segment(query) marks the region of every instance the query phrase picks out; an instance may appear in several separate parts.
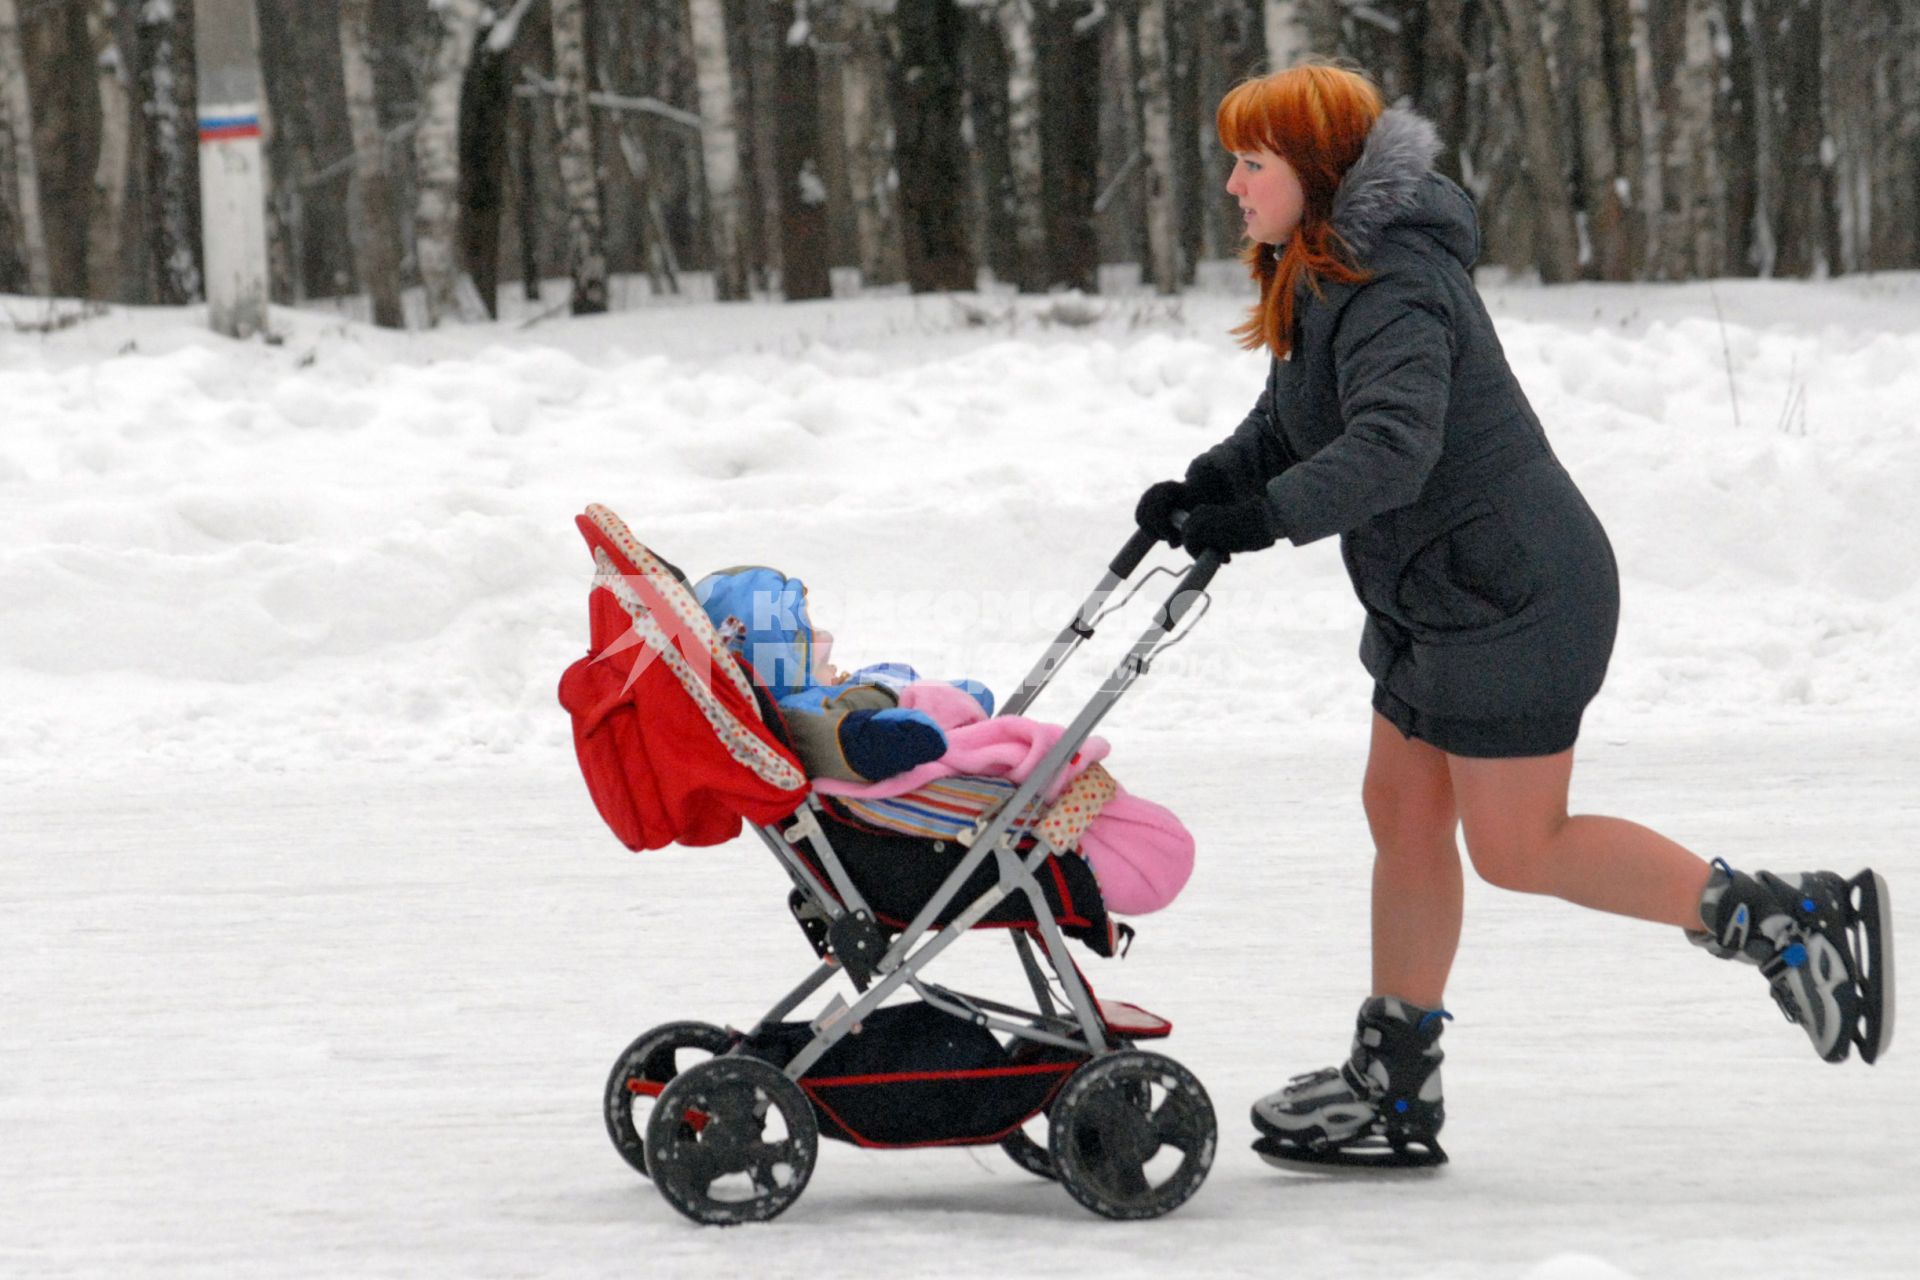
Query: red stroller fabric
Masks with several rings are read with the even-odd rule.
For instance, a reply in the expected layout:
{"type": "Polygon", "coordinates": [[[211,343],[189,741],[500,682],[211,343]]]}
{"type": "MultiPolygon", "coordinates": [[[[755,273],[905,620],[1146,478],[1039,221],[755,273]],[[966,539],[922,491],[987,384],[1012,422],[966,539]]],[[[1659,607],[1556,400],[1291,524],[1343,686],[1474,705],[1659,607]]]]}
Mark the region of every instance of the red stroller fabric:
{"type": "Polygon", "coordinates": [[[739,836],[746,821],[760,826],[790,815],[807,797],[807,781],[798,763],[763,724],[743,669],[722,644],[684,586],[607,509],[593,505],[577,522],[594,553],[597,571],[589,598],[590,646],[587,655],[571,665],[560,680],[559,699],[571,715],[577,758],[597,810],[622,842],[634,850],[719,844],[739,836]]]}

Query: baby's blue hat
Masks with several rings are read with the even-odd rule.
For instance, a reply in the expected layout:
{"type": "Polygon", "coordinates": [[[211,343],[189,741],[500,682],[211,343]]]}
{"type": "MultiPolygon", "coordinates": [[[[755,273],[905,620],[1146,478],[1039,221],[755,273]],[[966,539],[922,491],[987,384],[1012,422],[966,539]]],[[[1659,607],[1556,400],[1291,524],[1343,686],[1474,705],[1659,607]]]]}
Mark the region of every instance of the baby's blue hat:
{"type": "Polygon", "coordinates": [[[744,636],[737,647],[759,680],[776,701],[811,685],[811,653],[813,630],[807,610],[805,583],[768,567],[750,567],[718,571],[695,583],[693,594],[717,629],[731,616],[744,626],[744,636]]]}

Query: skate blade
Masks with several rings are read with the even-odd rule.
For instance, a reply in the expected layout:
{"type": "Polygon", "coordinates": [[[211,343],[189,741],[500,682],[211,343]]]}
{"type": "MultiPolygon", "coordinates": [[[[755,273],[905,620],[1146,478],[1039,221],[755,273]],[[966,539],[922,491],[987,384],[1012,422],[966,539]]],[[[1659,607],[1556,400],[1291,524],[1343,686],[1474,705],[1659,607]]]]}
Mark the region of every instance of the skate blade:
{"type": "Polygon", "coordinates": [[[1322,1168],[1418,1169],[1435,1167],[1448,1163],[1448,1156],[1435,1140],[1423,1144],[1412,1143],[1396,1148],[1383,1138],[1368,1138],[1318,1150],[1268,1137],[1252,1143],[1252,1149],[1270,1166],[1283,1169],[1322,1168]]]}
{"type": "Polygon", "coordinates": [[[1864,1063],[1873,1064],[1891,1045],[1895,1021],[1895,978],[1890,894],[1882,875],[1867,869],[1849,881],[1850,894],[1858,894],[1857,922],[1865,940],[1855,939],[1856,970],[1864,969],[1868,979],[1863,985],[1863,1028],[1856,1028],[1852,1038],[1864,1063]]]}

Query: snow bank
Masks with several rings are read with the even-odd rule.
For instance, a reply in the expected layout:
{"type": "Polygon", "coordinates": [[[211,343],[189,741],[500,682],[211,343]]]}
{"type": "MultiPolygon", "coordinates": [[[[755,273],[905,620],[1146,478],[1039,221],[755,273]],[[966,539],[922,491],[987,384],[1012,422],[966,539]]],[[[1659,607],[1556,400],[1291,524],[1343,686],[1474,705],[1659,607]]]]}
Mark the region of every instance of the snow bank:
{"type": "MultiPolygon", "coordinates": [[[[964,310],[943,299],[873,298],[788,307],[677,306],[523,330],[498,325],[399,336],[304,313],[275,312],[281,343],[230,343],[204,331],[201,312],[121,310],[56,333],[0,335],[0,683],[0,763],[22,770],[152,763],[308,768],[346,759],[403,762],[565,749],[553,683],[583,645],[586,562],[570,520],[589,500],[608,503],[660,552],[690,570],[768,561],[807,579],[844,662],[891,657],[1010,689],[1128,533],[1134,495],[1235,426],[1258,390],[1263,363],[1225,338],[1242,302],[1203,294],[1178,306],[1100,302],[1092,324],[1060,325],[1044,300],[964,310]]],[[[1909,276],[1863,283],[1489,290],[1504,342],[1555,443],[1612,533],[1626,582],[1625,619],[1612,679],[1588,723],[1628,735],[1643,721],[1889,715],[1912,700],[1919,618],[1920,290],[1909,276]]],[[[1362,718],[1366,682],[1352,656],[1360,620],[1331,543],[1239,561],[1220,577],[1212,614],[1116,718],[1146,732],[1165,718],[1204,714],[1245,732],[1362,718]]],[[[1103,653],[1062,684],[1083,690],[1110,664],[1103,653]]]]}

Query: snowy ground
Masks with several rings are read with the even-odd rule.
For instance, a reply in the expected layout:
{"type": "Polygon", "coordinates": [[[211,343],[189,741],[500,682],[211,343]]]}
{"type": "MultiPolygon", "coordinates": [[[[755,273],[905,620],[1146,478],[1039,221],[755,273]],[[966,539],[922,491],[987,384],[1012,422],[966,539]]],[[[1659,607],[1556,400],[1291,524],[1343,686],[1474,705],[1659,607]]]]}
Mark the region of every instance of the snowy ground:
{"type": "MultiPolygon", "coordinates": [[[[598,499],[688,569],[769,560],[807,578],[844,661],[888,657],[1010,688],[1124,536],[1133,495],[1235,424],[1262,372],[1221,337],[1240,305],[1227,294],[1105,302],[1092,325],[1064,325],[1049,304],[985,300],[973,325],[947,300],[863,299],[798,308],[670,306],[590,321],[399,336],[284,312],[280,346],[213,340],[193,313],[119,311],[46,335],[0,334],[0,785],[0,1274],[817,1274],[835,1266],[943,1275],[1051,1270],[1548,1277],[1706,1275],[1816,1256],[1843,1275],[1903,1276],[1919,1248],[1920,1131],[1912,1044],[1875,1069],[1820,1065],[1745,969],[1715,963],[1657,929],[1472,889],[1448,1041],[1449,1167],[1437,1177],[1309,1180],[1271,1172],[1243,1148],[1245,1108],[1260,1091],[1340,1050],[1363,982],[1366,842],[1356,800],[1367,686],[1352,657],[1357,614],[1330,545],[1235,562],[1207,619],[1107,723],[1118,777],[1187,817],[1202,849],[1193,885],[1096,984],[1175,1019],[1169,1049],[1208,1084],[1223,1122],[1223,1151],[1201,1195],[1160,1223],[1106,1224],[991,1151],[877,1154],[829,1144],[805,1198],[772,1227],[721,1233],[687,1225],[616,1158],[601,1132],[597,1096],[612,1055],[642,1028],[675,1017],[750,1022],[805,966],[777,870],[755,845],[627,857],[597,823],[572,767],[552,684],[583,643],[585,562],[569,518],[598,499]]],[[[1875,865],[1891,878],[1905,938],[1920,907],[1920,731],[1909,726],[1920,619],[1920,276],[1805,285],[1488,291],[1513,362],[1620,551],[1627,604],[1613,675],[1584,736],[1575,807],[1626,814],[1744,866],[1875,865]]],[[[984,936],[952,956],[998,973],[1005,944],[984,936]]],[[[1109,649],[1041,703],[1064,716],[1109,649]]]]}

